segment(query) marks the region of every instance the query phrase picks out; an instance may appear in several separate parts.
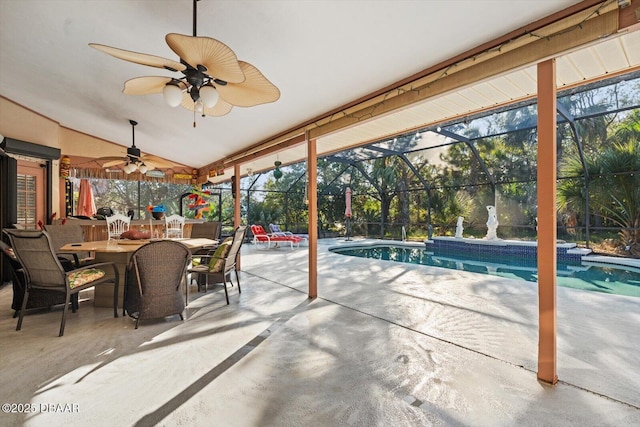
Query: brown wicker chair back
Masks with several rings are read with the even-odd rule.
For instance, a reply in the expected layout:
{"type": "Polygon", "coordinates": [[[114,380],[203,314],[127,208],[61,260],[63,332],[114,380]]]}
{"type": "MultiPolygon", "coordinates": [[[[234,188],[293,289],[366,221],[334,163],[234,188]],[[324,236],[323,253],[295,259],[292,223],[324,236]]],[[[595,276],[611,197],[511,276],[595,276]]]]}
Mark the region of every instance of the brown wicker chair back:
{"type": "Polygon", "coordinates": [[[179,242],[163,240],[146,244],[135,251],[132,255],[127,268],[125,285],[124,308],[128,315],[136,319],[136,330],[140,319],[147,319],[160,318],[177,314],[183,319],[182,313],[185,307],[185,302],[182,293],[183,280],[186,284],[186,270],[191,259],[191,253],[187,247],[179,242]]]}

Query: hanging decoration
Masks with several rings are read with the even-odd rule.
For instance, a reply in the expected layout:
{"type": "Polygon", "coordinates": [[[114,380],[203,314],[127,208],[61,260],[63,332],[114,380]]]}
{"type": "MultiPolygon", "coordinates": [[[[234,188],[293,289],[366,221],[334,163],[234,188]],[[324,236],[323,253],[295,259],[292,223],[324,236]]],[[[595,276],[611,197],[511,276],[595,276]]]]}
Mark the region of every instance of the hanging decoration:
{"type": "Polygon", "coordinates": [[[70,174],[70,167],[71,161],[69,157],[65,155],[60,159],[59,174],[60,178],[69,178],[70,174]]]}
{"type": "Polygon", "coordinates": [[[209,212],[213,205],[207,200],[211,195],[210,191],[206,190],[202,190],[194,185],[191,190],[191,194],[188,196],[189,200],[189,209],[195,211],[194,219],[203,219],[203,212],[209,212]]]}
{"type": "Polygon", "coordinates": [[[275,171],[274,169],[273,175],[276,180],[280,179],[283,175],[283,173],[280,169],[280,167],[282,163],[278,160],[277,159],[274,163],[275,167],[275,171]]]}

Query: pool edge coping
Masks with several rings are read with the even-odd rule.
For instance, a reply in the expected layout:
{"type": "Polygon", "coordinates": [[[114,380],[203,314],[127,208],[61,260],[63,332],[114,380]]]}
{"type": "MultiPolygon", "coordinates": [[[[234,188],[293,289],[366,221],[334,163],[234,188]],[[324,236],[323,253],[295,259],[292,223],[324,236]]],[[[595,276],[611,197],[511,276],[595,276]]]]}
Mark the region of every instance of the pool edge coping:
{"type": "MultiPolygon", "coordinates": [[[[390,246],[405,247],[425,249],[424,242],[407,241],[405,242],[392,240],[372,239],[364,239],[360,240],[341,240],[330,244],[326,249],[332,253],[334,249],[347,248],[365,248],[379,246],[390,246]]],[[[588,263],[627,267],[640,270],[640,259],[619,257],[589,254],[581,257],[581,260],[588,263]]]]}

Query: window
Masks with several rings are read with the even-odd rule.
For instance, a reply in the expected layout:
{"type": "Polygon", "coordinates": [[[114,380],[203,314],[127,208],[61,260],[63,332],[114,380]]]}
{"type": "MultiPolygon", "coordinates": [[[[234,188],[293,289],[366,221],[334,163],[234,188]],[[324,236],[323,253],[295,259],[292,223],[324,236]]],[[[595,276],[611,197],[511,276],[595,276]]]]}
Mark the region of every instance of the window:
{"type": "Polygon", "coordinates": [[[17,174],[17,223],[22,225],[26,228],[36,228],[37,222],[36,189],[36,176],[21,174],[17,174]]]}
{"type": "MultiPolygon", "coordinates": [[[[114,212],[126,215],[129,210],[133,210],[135,219],[148,219],[150,215],[145,208],[149,205],[164,205],[168,215],[179,213],[180,195],[190,192],[192,186],[187,184],[173,184],[161,182],[129,181],[125,180],[89,179],[93,190],[96,208],[106,207],[111,208],[114,212]]],[[[74,200],[78,200],[77,186],[74,192],[74,200]]],[[[185,216],[189,217],[190,212],[182,212],[185,216]]]]}

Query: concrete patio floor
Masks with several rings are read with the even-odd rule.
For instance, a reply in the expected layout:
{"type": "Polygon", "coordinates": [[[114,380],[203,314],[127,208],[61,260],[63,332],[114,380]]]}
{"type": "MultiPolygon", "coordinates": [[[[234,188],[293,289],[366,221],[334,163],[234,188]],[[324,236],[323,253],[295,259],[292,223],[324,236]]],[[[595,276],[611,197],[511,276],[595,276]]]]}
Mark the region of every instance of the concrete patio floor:
{"type": "Polygon", "coordinates": [[[0,288],[0,339],[1,345],[0,402],[31,405],[32,413],[4,413],[0,413],[0,425],[138,426],[420,426],[443,425],[495,426],[640,426],[640,299],[558,287],[558,384],[552,387],[536,381],[537,347],[537,284],[465,272],[348,257],[330,253],[327,248],[342,241],[330,239],[319,241],[318,300],[307,299],[307,248],[262,250],[246,244],[242,249],[242,294],[230,288],[230,305],[226,306],[222,289],[192,294],[184,323],[176,317],[142,323],[137,331],[131,318],[113,318],[110,308],[95,308],[89,297],[68,319],[64,338],[57,338],[61,309],[31,313],[25,317],[22,331],[17,332],[10,308],[11,288],[0,288]]]}

